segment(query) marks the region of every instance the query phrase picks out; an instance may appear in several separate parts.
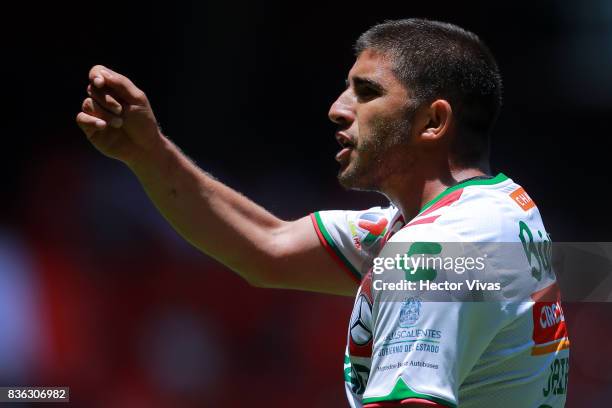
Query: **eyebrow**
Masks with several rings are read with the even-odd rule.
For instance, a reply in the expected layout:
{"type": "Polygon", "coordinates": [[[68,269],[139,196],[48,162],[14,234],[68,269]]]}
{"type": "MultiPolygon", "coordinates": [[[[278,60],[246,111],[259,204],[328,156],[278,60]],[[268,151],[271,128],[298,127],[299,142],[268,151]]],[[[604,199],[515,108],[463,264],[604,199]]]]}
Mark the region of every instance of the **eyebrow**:
{"type": "MultiPolygon", "coordinates": [[[[380,91],[384,91],[384,87],[379,83],[371,79],[357,76],[353,77],[353,82],[355,86],[366,85],[376,89],[380,91]]],[[[345,82],[347,88],[349,88],[350,84],[350,83],[349,79],[346,79],[345,82]]]]}

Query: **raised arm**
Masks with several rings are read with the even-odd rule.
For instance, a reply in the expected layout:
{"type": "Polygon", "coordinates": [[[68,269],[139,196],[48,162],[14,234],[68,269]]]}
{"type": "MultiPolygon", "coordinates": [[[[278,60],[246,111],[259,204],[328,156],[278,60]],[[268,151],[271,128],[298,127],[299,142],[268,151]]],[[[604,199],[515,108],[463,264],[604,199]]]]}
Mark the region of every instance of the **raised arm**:
{"type": "Polygon", "coordinates": [[[153,112],[145,94],[126,77],[102,66],[95,66],[89,72],[88,98],[83,101],[82,110],[77,116],[77,122],[92,144],[103,154],[123,162],[135,173],[148,195],[162,214],[182,236],[196,247],[229,267],[255,286],[288,288],[354,296],[356,284],[329,256],[321,245],[309,217],[305,217],[295,221],[282,221],[244,196],[218,181],[200,169],[160,132],[153,112]]]}

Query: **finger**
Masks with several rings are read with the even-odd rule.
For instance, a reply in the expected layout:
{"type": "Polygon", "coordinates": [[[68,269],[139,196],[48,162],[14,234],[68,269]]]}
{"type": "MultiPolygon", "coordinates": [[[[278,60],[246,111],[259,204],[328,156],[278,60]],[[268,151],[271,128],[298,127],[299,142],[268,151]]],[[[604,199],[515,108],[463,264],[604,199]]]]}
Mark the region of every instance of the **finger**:
{"type": "Polygon", "coordinates": [[[86,98],[82,104],[82,108],[83,112],[102,120],[111,126],[115,128],[119,128],[123,125],[123,121],[121,117],[117,116],[105,109],[92,98],[86,98]]]}
{"type": "Polygon", "coordinates": [[[105,109],[117,115],[121,115],[123,108],[122,104],[110,95],[101,90],[95,88],[88,84],[87,92],[89,96],[105,109]]]}
{"type": "Polygon", "coordinates": [[[101,65],[97,65],[93,67],[92,67],[89,72],[89,80],[92,85],[98,88],[102,88],[105,84],[105,80],[103,76],[101,75],[100,71],[104,70],[107,68],[101,65]]]}
{"type": "Polygon", "coordinates": [[[84,112],[79,112],[76,117],[76,121],[81,130],[86,134],[88,138],[92,137],[94,133],[106,129],[107,123],[103,120],[96,117],[90,115],[84,112]]]}
{"type": "Polygon", "coordinates": [[[94,87],[99,89],[104,88],[108,88],[113,91],[115,97],[116,96],[129,104],[142,105],[146,104],[147,102],[146,96],[143,91],[136,87],[130,79],[101,65],[95,65],[90,71],[89,78],[94,87]]]}

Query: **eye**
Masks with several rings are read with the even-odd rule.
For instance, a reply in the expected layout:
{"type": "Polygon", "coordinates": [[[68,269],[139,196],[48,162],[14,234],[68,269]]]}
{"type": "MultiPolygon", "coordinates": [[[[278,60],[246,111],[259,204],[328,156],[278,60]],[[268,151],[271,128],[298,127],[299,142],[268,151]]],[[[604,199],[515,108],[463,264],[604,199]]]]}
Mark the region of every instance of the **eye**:
{"type": "Polygon", "coordinates": [[[360,101],[369,101],[381,95],[380,91],[372,86],[366,85],[359,85],[355,87],[355,94],[360,101]]]}

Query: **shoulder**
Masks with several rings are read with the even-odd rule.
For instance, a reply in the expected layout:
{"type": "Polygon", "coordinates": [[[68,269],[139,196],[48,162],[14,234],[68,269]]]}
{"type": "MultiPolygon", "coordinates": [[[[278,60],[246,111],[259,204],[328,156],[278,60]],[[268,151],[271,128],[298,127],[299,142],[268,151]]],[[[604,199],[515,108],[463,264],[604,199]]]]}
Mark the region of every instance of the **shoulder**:
{"type": "Polygon", "coordinates": [[[384,236],[386,232],[390,230],[394,223],[401,214],[395,206],[391,205],[385,207],[377,206],[362,210],[333,210],[317,211],[312,214],[313,221],[320,227],[349,232],[355,236],[365,234],[364,238],[367,236],[370,241],[376,238],[384,236]]]}
{"type": "Polygon", "coordinates": [[[375,217],[393,218],[399,211],[396,207],[390,204],[389,206],[376,206],[360,210],[322,210],[314,212],[315,216],[327,218],[355,219],[361,217],[365,219],[372,219],[375,217]]]}
{"type": "Polygon", "coordinates": [[[539,211],[523,187],[505,177],[496,183],[467,185],[453,191],[422,211],[403,228],[398,238],[403,239],[409,239],[426,234],[438,234],[442,239],[451,237],[457,242],[515,242],[518,238],[518,225],[521,220],[528,219],[541,221],[539,211]]]}

